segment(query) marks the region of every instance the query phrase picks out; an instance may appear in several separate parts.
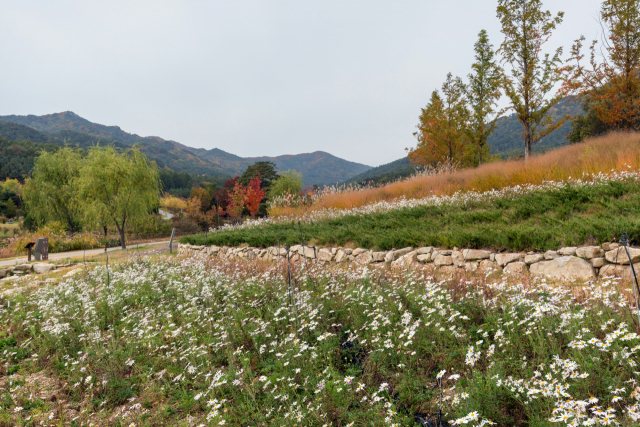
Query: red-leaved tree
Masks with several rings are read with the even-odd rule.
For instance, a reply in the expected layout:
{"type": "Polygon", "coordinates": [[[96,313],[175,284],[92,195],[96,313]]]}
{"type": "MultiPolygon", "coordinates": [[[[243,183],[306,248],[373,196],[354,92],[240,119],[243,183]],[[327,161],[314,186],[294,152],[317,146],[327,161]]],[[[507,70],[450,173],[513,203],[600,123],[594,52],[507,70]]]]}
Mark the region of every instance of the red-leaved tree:
{"type": "Polygon", "coordinates": [[[265,197],[266,191],[260,189],[261,184],[261,180],[258,174],[250,180],[249,186],[245,189],[246,195],[246,206],[250,213],[252,217],[255,217],[260,207],[260,203],[265,197]]]}

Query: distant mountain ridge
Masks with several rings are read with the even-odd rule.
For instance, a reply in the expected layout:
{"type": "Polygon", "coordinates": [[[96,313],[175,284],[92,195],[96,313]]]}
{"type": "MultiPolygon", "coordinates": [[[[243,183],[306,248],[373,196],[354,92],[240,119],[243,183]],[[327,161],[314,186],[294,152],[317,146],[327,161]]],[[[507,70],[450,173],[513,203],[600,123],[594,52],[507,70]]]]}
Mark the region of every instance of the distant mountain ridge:
{"type": "Polygon", "coordinates": [[[125,132],[119,126],[107,126],[91,122],[70,111],[40,116],[32,115],[22,116],[16,115],[0,116],[0,135],[10,141],[25,140],[42,143],[50,143],[58,145],[68,144],[83,147],[112,144],[121,148],[127,148],[139,143],[142,152],[162,168],[166,167],[175,171],[216,176],[231,176],[242,173],[249,165],[257,161],[274,161],[278,170],[294,169],[301,173],[305,185],[336,183],[368,170],[369,166],[345,160],[321,151],[310,153],[272,157],[259,157],[243,158],[216,148],[209,150],[190,147],[181,143],[154,136],[143,137],[125,132]]]}

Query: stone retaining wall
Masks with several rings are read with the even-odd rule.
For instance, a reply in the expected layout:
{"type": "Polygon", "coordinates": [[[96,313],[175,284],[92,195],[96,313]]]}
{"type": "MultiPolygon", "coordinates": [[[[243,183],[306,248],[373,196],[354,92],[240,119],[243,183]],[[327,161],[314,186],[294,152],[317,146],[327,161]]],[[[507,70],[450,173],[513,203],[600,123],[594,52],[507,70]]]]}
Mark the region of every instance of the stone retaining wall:
{"type": "MultiPolygon", "coordinates": [[[[432,264],[441,271],[452,272],[462,269],[473,271],[492,271],[501,270],[507,274],[519,274],[529,272],[533,275],[549,277],[555,279],[578,279],[587,280],[594,279],[598,276],[618,276],[630,279],[631,273],[628,257],[624,248],[615,243],[605,243],[600,246],[568,247],[543,253],[529,252],[502,253],[475,249],[443,249],[432,247],[415,248],[411,247],[387,251],[373,251],[361,248],[355,249],[337,247],[331,248],[316,248],[298,245],[290,248],[292,261],[296,262],[304,257],[322,262],[347,263],[351,262],[363,265],[375,263],[388,263],[394,268],[406,268],[414,264],[432,264]]],[[[193,256],[198,255],[237,258],[272,260],[286,256],[286,248],[269,247],[265,249],[246,247],[197,246],[179,243],[178,254],[182,256],[193,256]]],[[[640,274],[640,249],[629,248],[636,272],[640,274]]]]}

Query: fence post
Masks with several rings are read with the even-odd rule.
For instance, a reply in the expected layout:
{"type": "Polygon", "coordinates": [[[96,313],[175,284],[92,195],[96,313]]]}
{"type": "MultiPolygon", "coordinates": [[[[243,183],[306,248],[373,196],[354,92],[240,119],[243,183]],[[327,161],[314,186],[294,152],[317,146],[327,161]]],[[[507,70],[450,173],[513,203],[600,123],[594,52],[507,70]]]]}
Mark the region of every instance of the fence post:
{"type": "Polygon", "coordinates": [[[636,313],[638,317],[638,323],[640,328],[640,306],[639,302],[640,294],[640,286],[639,288],[634,266],[632,261],[628,247],[629,241],[627,233],[623,231],[620,242],[624,247],[628,257],[630,265],[632,276],[632,280],[635,287],[633,290],[636,307],[636,313]]]}
{"type": "Polygon", "coordinates": [[[172,254],[172,245],[175,234],[175,227],[174,229],[173,227],[171,236],[170,241],[170,254],[172,254]]]}

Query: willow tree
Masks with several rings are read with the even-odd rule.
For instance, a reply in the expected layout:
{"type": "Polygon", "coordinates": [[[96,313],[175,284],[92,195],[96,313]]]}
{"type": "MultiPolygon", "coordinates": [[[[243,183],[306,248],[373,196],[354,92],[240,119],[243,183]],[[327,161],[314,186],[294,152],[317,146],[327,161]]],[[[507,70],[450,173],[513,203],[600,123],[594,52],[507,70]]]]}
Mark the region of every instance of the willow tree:
{"type": "Polygon", "coordinates": [[[86,221],[97,226],[103,226],[108,223],[113,223],[120,235],[122,249],[126,249],[125,234],[128,225],[142,222],[159,205],[160,187],[159,174],[155,163],[150,161],[136,148],[121,152],[112,147],[95,147],[89,153],[80,170],[78,181],[78,198],[82,203],[85,214],[86,221]]]}
{"type": "Polygon", "coordinates": [[[30,215],[40,224],[52,221],[58,221],[67,226],[67,230],[72,233],[80,228],[81,214],[76,193],[75,184],[80,172],[81,157],[78,151],[69,147],[65,147],[53,153],[43,151],[36,160],[33,169],[31,178],[27,179],[23,191],[23,198],[30,215]]]}
{"type": "Polygon", "coordinates": [[[490,43],[485,29],[478,34],[478,41],[474,44],[475,56],[475,61],[472,66],[472,73],[468,75],[469,81],[467,88],[467,98],[471,112],[468,129],[470,147],[475,158],[477,154],[478,165],[482,165],[483,155],[489,155],[488,139],[495,129],[498,119],[504,110],[497,111],[497,104],[501,96],[502,79],[502,71],[496,62],[493,47],[490,43]]]}
{"type": "Polygon", "coordinates": [[[565,117],[554,124],[549,114],[550,109],[562,100],[562,93],[547,97],[561,79],[561,59],[562,49],[558,48],[553,55],[542,52],[543,47],[563,19],[564,13],[560,12],[554,17],[551,12],[542,10],[542,2],[538,0],[498,0],[497,16],[500,20],[504,39],[498,51],[502,56],[502,61],[510,66],[510,75],[505,77],[504,91],[511,102],[511,106],[523,128],[522,136],[525,148],[525,160],[531,156],[532,147],[539,142],[542,138],[561,126],[570,117],[565,117]]]}
{"type": "Polygon", "coordinates": [[[468,113],[465,94],[466,87],[458,76],[454,78],[450,72],[442,87],[442,97],[436,90],[432,93],[430,101],[427,106],[423,108],[419,118],[418,131],[414,133],[418,140],[416,148],[410,150],[408,156],[412,162],[425,166],[432,166],[438,164],[445,164],[452,167],[461,162],[464,156],[467,130],[468,113]]]}
{"type": "Polygon", "coordinates": [[[582,35],[575,43],[572,49],[571,64],[567,67],[563,90],[565,94],[573,94],[583,98],[591,113],[595,113],[595,120],[602,122],[601,128],[631,130],[640,130],[640,0],[604,0],[599,15],[600,25],[603,31],[601,35],[602,48],[598,48],[598,40],[591,42],[589,63],[585,65],[582,50],[584,39],[582,35]]]}

